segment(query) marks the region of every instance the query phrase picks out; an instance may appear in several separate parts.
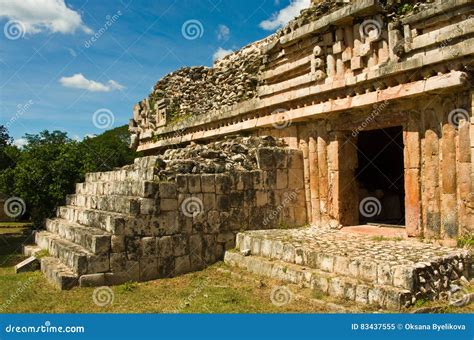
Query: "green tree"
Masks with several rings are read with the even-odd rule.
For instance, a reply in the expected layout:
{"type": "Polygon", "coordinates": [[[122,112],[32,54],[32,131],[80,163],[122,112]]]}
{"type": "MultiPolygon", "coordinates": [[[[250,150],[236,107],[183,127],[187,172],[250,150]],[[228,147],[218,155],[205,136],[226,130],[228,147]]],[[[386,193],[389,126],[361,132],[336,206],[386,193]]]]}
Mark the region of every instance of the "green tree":
{"type": "Polygon", "coordinates": [[[21,197],[26,203],[29,216],[37,226],[41,226],[46,218],[52,216],[57,206],[64,204],[66,195],[74,192],[75,183],[84,181],[85,172],[105,171],[131,163],[137,154],[128,148],[129,136],[126,126],[106,132],[102,135],[79,142],[70,139],[66,133],[58,131],[44,131],[38,134],[29,134],[25,136],[27,143],[25,147],[21,149],[16,148],[16,154],[11,150],[14,161],[11,166],[0,170],[0,191],[8,195],[21,197]]]}

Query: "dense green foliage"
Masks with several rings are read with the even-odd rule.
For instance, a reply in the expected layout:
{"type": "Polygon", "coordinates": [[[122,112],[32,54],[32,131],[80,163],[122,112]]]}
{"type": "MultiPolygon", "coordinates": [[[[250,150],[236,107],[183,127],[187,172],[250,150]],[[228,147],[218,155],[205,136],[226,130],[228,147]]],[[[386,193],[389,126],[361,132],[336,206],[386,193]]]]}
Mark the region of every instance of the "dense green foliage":
{"type": "Polygon", "coordinates": [[[45,218],[53,214],[57,206],[63,204],[66,195],[73,192],[75,183],[82,182],[87,172],[104,171],[132,163],[137,154],[128,148],[130,138],[126,125],[106,132],[96,137],[87,138],[80,142],[70,139],[66,133],[58,131],[44,131],[36,135],[28,134],[24,137],[27,141],[26,146],[20,149],[11,144],[11,140],[5,128],[0,127],[0,187],[0,192],[7,196],[14,196],[22,198],[26,203],[28,215],[36,225],[41,225],[45,218]]]}

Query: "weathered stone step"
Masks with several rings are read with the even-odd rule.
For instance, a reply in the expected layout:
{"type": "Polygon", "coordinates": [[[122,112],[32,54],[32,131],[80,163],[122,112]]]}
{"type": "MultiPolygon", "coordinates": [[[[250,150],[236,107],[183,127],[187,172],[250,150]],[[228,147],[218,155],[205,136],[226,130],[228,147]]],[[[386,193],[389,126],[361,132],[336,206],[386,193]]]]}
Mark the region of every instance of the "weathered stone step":
{"type": "MultiPolygon", "coordinates": [[[[396,246],[395,241],[391,243],[385,243],[387,250],[386,258],[378,258],[353,252],[347,247],[345,253],[343,248],[348,246],[348,242],[335,240],[332,245],[331,240],[317,242],[310,239],[313,235],[316,239],[317,235],[308,234],[308,240],[288,239],[284,237],[267,238],[264,233],[258,231],[241,233],[237,235],[236,248],[242,251],[250,250],[251,255],[258,256],[304,266],[330,273],[347,276],[371,284],[387,285],[412,291],[418,289],[425,290],[421,286],[427,284],[426,290],[442,291],[448,289],[451,280],[457,280],[460,275],[468,276],[467,270],[471,260],[467,252],[454,249],[450,250],[442,249],[439,256],[434,256],[428,260],[424,258],[417,259],[390,258],[390,248],[397,251],[401,251],[405,245],[396,246]],[[427,287],[432,285],[438,285],[435,287],[427,287]]],[[[434,246],[429,244],[425,245],[415,242],[410,245],[422,252],[424,248],[427,254],[434,246]]],[[[383,247],[384,243],[377,245],[373,242],[364,246],[383,247]]],[[[363,250],[365,239],[356,246],[363,250]]]]}
{"type": "Polygon", "coordinates": [[[409,306],[415,301],[412,293],[408,290],[384,285],[370,284],[342,275],[331,274],[320,270],[289,263],[279,260],[271,260],[258,256],[245,256],[239,253],[232,251],[226,252],[224,262],[232,266],[237,266],[255,274],[265,276],[316,290],[326,295],[363,304],[373,304],[385,308],[398,310],[403,307],[409,306]]]}
{"type": "Polygon", "coordinates": [[[56,257],[76,274],[80,275],[106,272],[110,270],[110,264],[109,255],[96,255],[82,247],[70,241],[62,239],[60,235],[45,231],[37,232],[35,238],[37,245],[43,249],[46,249],[52,256],[56,257]]]}
{"type": "Polygon", "coordinates": [[[94,254],[108,254],[111,248],[111,234],[100,229],[84,226],[62,219],[46,219],[46,229],[51,232],[57,234],[64,239],[70,241],[83,247],[94,254]]]}
{"type": "Polygon", "coordinates": [[[159,186],[156,182],[141,180],[136,181],[128,180],[123,181],[117,181],[97,182],[89,183],[91,182],[77,183],[76,186],[76,194],[102,195],[109,195],[130,196],[148,198],[154,198],[158,192],[159,186]]]}
{"type": "Polygon", "coordinates": [[[154,178],[154,176],[157,171],[154,166],[152,167],[143,168],[126,166],[121,169],[112,171],[102,172],[87,173],[85,177],[85,181],[90,183],[97,182],[121,181],[132,180],[137,181],[144,180],[148,180],[152,181],[154,178]]]}
{"type": "Polygon", "coordinates": [[[81,224],[81,225],[104,230],[114,235],[123,235],[125,231],[125,227],[127,215],[123,214],[79,207],[73,206],[63,206],[58,208],[57,217],[64,219],[71,222],[81,224]]]}
{"type": "Polygon", "coordinates": [[[70,289],[78,285],[79,278],[78,275],[65,265],[58,259],[54,257],[43,257],[41,260],[41,270],[49,281],[58,288],[62,290],[70,289]]]}
{"type": "Polygon", "coordinates": [[[156,206],[158,201],[151,198],[143,198],[132,196],[104,195],[71,194],[66,196],[66,205],[82,207],[89,209],[93,209],[121,213],[131,215],[138,215],[140,214],[149,215],[159,211],[159,207],[156,206]]]}

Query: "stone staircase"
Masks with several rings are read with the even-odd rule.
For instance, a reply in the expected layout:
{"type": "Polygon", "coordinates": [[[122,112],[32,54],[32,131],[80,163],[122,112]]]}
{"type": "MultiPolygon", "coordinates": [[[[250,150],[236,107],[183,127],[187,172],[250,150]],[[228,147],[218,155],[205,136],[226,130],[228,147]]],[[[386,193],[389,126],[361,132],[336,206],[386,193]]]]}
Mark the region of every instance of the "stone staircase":
{"type": "Polygon", "coordinates": [[[122,267],[128,267],[123,255],[125,250],[125,236],[128,226],[145,223],[159,212],[159,207],[156,207],[159,184],[154,182],[156,157],[144,157],[135,160],[134,164],[112,171],[86,174],[85,182],[76,184],[76,193],[67,196],[66,205],[57,209],[57,217],[46,221],[46,230],[37,232],[35,236],[36,246],[25,246],[25,254],[30,255],[40,250],[48,250],[49,256],[41,258],[41,269],[49,280],[61,289],[69,289],[77,285],[119,284],[130,280],[139,281],[139,262],[129,262],[132,266],[121,271],[114,270],[114,259],[120,258],[124,260],[122,267]]]}
{"type": "Polygon", "coordinates": [[[378,305],[384,308],[397,309],[411,305],[418,299],[434,299],[448,297],[452,285],[469,278],[471,269],[471,256],[467,250],[447,248],[432,244],[409,240],[382,240],[372,237],[323,228],[312,227],[303,229],[259,231],[248,231],[237,235],[236,250],[225,252],[225,263],[243,268],[253,273],[308,287],[330,296],[360,303],[378,305]]]}

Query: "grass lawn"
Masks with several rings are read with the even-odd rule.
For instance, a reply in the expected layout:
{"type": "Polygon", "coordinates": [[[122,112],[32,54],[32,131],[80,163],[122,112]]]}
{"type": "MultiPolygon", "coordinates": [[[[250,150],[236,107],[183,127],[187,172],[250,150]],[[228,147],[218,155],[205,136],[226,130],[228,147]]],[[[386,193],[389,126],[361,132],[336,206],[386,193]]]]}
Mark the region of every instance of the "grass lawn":
{"type": "MultiPolygon", "coordinates": [[[[20,244],[26,240],[26,236],[0,235],[0,313],[170,313],[174,312],[185,313],[286,313],[290,312],[313,313],[325,313],[337,311],[333,303],[343,306],[351,312],[375,312],[378,308],[354,306],[354,302],[337,301],[327,297],[317,296],[309,290],[292,285],[286,285],[274,280],[253,276],[233,268],[228,268],[221,262],[202,271],[168,279],[163,279],[142,283],[131,283],[111,288],[113,292],[113,304],[102,307],[94,303],[94,288],[78,288],[68,291],[59,291],[49,284],[40,272],[15,274],[12,266],[22,260],[20,244]],[[282,285],[289,287],[293,297],[290,303],[280,307],[273,304],[270,297],[274,287],[282,285]]],[[[416,307],[427,307],[439,305],[442,312],[474,312],[473,305],[455,309],[446,309],[446,303],[425,302],[416,307]]]]}

